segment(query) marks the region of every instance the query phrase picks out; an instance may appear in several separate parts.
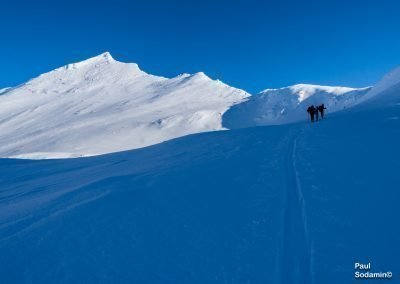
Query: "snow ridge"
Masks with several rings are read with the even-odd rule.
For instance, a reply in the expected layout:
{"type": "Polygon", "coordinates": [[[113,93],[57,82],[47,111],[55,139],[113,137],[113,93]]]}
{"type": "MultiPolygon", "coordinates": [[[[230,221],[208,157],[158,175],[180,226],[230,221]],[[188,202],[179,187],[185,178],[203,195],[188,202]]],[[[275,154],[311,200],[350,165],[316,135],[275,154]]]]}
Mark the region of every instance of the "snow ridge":
{"type": "Polygon", "coordinates": [[[252,97],[247,101],[239,105],[232,107],[224,116],[224,125],[228,128],[240,128],[261,125],[270,125],[283,124],[307,120],[307,115],[306,110],[309,105],[318,105],[324,103],[329,111],[331,113],[343,110],[354,106],[361,102],[361,97],[365,95],[372,87],[360,88],[336,87],[301,84],[292,86],[278,89],[267,89],[260,93],[252,97]]]}
{"type": "Polygon", "coordinates": [[[242,90],[231,87],[217,80],[213,80],[203,73],[185,74],[170,79],[148,74],[140,69],[137,64],[118,62],[107,52],[81,62],[69,64],[39,76],[20,86],[7,91],[7,96],[0,96],[0,131],[2,135],[0,149],[0,157],[34,157],[43,158],[89,156],[144,147],[189,134],[224,129],[222,125],[222,114],[233,105],[241,102],[250,95],[242,90]]]}
{"type": "Polygon", "coordinates": [[[35,158],[56,158],[90,156],[144,147],[193,133],[266,125],[278,125],[308,120],[305,110],[310,105],[326,104],[328,114],[348,109],[373,98],[387,90],[396,87],[400,81],[400,67],[389,74],[375,87],[357,88],[300,84],[277,89],[267,89],[253,96],[242,90],[212,79],[202,72],[191,74],[185,73],[172,78],[151,75],[141,70],[137,64],[120,62],[114,59],[108,51],[87,60],[66,65],[32,79],[18,87],[0,89],[0,130],[2,134],[0,146],[0,157],[35,158]]]}
{"type": "Polygon", "coordinates": [[[377,99],[381,101],[381,103],[387,101],[393,102],[393,98],[398,100],[400,92],[400,67],[393,70],[384,76],[361,100],[363,102],[368,102],[376,103],[377,99]]]}

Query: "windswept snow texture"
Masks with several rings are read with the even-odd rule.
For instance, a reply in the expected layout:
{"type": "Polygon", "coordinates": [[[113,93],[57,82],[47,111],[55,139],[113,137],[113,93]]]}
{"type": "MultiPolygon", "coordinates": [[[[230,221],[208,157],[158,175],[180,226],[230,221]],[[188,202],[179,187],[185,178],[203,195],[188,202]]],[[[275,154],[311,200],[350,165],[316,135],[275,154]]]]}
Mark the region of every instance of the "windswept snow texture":
{"type": "Polygon", "coordinates": [[[40,161],[0,159],[0,279],[5,283],[235,283],[324,284],[354,283],[354,262],[371,263],[371,272],[392,271],[395,278],[399,276],[398,258],[400,247],[398,239],[400,164],[400,87],[379,95],[384,104],[367,104],[357,110],[338,113],[318,123],[302,123],[241,129],[192,135],[142,149],[94,157],[63,160],[44,160],[40,161]]]}
{"type": "Polygon", "coordinates": [[[365,88],[357,89],[345,87],[335,87],[301,84],[279,89],[268,89],[252,97],[247,101],[238,105],[234,106],[225,113],[223,117],[223,123],[228,128],[240,128],[261,125],[270,125],[292,123],[298,121],[303,121],[308,119],[308,115],[306,111],[309,105],[319,105],[324,103],[329,113],[337,112],[356,105],[360,100],[371,88],[365,88]]]}
{"type": "Polygon", "coordinates": [[[70,157],[94,155],[143,147],[188,134],[223,129],[221,122],[222,114],[231,106],[244,100],[249,94],[241,90],[233,88],[217,80],[212,80],[203,73],[186,74],[170,79],[150,75],[140,70],[136,64],[121,63],[113,59],[108,52],[98,56],[76,64],[71,64],[40,76],[18,87],[10,89],[0,96],[0,157],[26,157],[35,158],[70,157]]]}

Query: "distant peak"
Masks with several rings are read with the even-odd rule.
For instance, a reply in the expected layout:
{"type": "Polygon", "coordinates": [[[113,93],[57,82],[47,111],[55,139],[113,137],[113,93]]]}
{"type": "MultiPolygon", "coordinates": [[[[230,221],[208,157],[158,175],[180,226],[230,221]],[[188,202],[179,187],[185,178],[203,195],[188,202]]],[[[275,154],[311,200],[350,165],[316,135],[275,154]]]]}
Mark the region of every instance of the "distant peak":
{"type": "Polygon", "coordinates": [[[198,72],[193,74],[185,73],[181,74],[175,77],[175,79],[193,80],[212,80],[211,78],[207,76],[204,72],[198,72]]]}
{"type": "Polygon", "coordinates": [[[287,87],[295,91],[300,90],[321,90],[332,91],[336,90],[347,91],[351,91],[356,89],[354,88],[338,86],[329,86],[310,84],[297,84],[289,87],[287,87]]]}
{"type": "Polygon", "coordinates": [[[202,77],[207,77],[208,79],[208,76],[203,72],[196,72],[198,73],[194,73],[193,76],[202,77]]]}
{"type": "Polygon", "coordinates": [[[191,77],[195,79],[205,79],[212,80],[211,78],[207,76],[204,72],[198,72],[191,75],[191,77]]]}
{"type": "Polygon", "coordinates": [[[294,85],[280,88],[272,89],[266,89],[261,92],[262,93],[273,91],[288,90],[295,92],[305,91],[310,92],[314,92],[318,90],[323,91],[335,93],[342,93],[359,90],[365,90],[370,88],[371,87],[357,88],[338,86],[329,86],[310,84],[296,84],[294,85]]]}
{"type": "Polygon", "coordinates": [[[115,61],[111,54],[109,54],[111,53],[107,51],[99,55],[88,59],[82,62],[89,61],[103,61],[107,62],[111,63],[109,62],[113,62],[115,61]]]}
{"type": "Polygon", "coordinates": [[[107,51],[103,53],[98,56],[101,57],[105,59],[106,60],[114,60],[114,59],[110,53],[110,52],[107,51]]]}
{"type": "Polygon", "coordinates": [[[116,62],[109,52],[105,52],[101,54],[79,62],[66,65],[64,68],[67,69],[74,69],[86,66],[89,66],[93,64],[97,64],[101,63],[102,64],[107,63],[105,64],[116,62]]]}

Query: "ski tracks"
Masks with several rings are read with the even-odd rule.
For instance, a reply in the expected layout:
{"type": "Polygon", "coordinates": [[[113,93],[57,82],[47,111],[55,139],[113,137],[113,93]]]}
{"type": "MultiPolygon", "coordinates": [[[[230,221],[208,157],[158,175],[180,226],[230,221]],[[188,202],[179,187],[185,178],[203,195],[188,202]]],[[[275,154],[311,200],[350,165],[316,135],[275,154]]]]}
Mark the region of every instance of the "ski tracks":
{"type": "Polygon", "coordinates": [[[281,269],[281,283],[304,283],[313,284],[312,269],[312,256],[307,214],[305,201],[300,181],[299,173],[296,167],[296,161],[297,141],[303,134],[303,127],[301,129],[289,134],[288,139],[288,145],[284,159],[285,183],[283,222],[282,250],[281,269]]]}

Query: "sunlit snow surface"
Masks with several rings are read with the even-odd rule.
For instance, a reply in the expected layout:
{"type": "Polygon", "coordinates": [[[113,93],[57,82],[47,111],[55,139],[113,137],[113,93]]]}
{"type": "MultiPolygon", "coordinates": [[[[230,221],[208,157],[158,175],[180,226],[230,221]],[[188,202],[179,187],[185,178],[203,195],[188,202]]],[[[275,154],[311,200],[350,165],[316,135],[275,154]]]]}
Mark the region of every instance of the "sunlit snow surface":
{"type": "Polygon", "coordinates": [[[0,157],[41,157],[45,158],[86,156],[102,154],[144,147],[189,134],[224,129],[221,122],[222,114],[231,106],[242,101],[249,96],[246,92],[229,86],[217,80],[212,80],[203,73],[185,74],[169,79],[148,74],[140,70],[136,64],[119,62],[113,59],[109,53],[105,53],[79,63],[70,64],[35,78],[20,86],[0,91],[0,157]]]}

